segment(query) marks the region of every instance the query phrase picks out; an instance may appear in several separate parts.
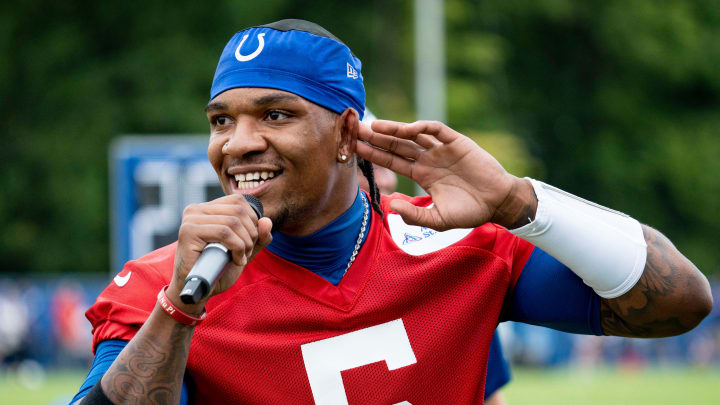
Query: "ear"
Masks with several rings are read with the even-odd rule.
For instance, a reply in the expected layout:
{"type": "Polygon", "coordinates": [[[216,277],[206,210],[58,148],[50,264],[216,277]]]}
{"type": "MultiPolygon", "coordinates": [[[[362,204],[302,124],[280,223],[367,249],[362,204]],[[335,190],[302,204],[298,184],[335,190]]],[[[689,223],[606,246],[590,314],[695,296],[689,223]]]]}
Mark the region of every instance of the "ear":
{"type": "Polygon", "coordinates": [[[336,122],[337,146],[337,162],[346,163],[354,162],[354,158],[355,144],[357,140],[359,124],[359,116],[356,110],[352,108],[347,108],[340,116],[336,122]]]}

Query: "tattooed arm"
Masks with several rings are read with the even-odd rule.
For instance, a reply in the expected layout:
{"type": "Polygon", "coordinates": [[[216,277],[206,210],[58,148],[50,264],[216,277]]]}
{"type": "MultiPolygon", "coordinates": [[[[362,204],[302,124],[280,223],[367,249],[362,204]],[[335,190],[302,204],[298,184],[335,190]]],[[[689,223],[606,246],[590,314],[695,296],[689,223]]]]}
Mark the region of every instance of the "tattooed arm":
{"type": "Polygon", "coordinates": [[[603,299],[601,308],[602,326],[605,334],[630,337],[660,337],[671,336],[683,333],[695,327],[712,310],[712,297],[708,281],[698,269],[674,247],[672,243],[658,231],[643,225],[643,231],[647,245],[647,259],[643,274],[635,286],[625,294],[614,299],[603,299]]]}
{"type": "MultiPolygon", "coordinates": [[[[187,206],[183,214],[174,263],[173,277],[166,291],[167,297],[180,311],[195,317],[200,316],[209,297],[205,298],[196,304],[183,304],[179,297],[186,277],[207,243],[219,241],[232,252],[232,259],[212,288],[210,296],[222,292],[234,284],[245,266],[259,250],[271,242],[272,222],[267,218],[258,219],[242,195],[234,194],[205,203],[187,206]]],[[[194,328],[177,322],[163,310],[160,304],[156,304],[152,312],[138,332],[122,350],[100,381],[102,390],[106,397],[116,404],[177,404],[180,399],[181,388],[194,328]]]]}
{"type": "Polygon", "coordinates": [[[175,404],[179,403],[183,377],[194,327],[184,325],[175,321],[157,305],[151,315],[137,334],[122,351],[102,378],[101,382],[103,391],[112,402],[118,404],[175,404]]]}

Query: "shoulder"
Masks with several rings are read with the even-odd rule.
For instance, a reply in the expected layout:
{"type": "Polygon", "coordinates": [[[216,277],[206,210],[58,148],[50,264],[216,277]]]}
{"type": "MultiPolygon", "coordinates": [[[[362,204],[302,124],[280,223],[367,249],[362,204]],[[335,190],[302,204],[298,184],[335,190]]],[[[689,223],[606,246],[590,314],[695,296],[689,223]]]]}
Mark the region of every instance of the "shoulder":
{"type": "Polygon", "coordinates": [[[167,246],[154,251],[138,259],[129,261],[123,268],[110,282],[97,298],[95,302],[86,312],[86,316],[92,325],[94,338],[93,347],[96,347],[99,342],[108,339],[130,340],[136,331],[145,321],[154,307],[158,291],[171,280],[176,247],[176,243],[167,246]]]}
{"type": "Polygon", "coordinates": [[[142,293],[145,289],[149,288],[158,289],[166,284],[171,280],[177,243],[178,242],[165,246],[135,260],[131,260],[124,265],[122,270],[114,278],[98,299],[114,297],[127,299],[142,293]]]}

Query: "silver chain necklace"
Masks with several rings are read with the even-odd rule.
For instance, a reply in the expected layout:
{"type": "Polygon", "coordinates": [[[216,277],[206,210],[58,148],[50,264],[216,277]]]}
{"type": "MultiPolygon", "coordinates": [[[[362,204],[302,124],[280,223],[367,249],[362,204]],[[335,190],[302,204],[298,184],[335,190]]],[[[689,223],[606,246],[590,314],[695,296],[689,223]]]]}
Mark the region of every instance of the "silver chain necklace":
{"type": "Polygon", "coordinates": [[[369,216],[369,205],[363,192],[360,192],[361,198],[362,199],[364,212],[363,213],[363,218],[361,227],[354,249],[343,275],[344,276],[356,258],[362,242],[366,229],[369,216]]]}

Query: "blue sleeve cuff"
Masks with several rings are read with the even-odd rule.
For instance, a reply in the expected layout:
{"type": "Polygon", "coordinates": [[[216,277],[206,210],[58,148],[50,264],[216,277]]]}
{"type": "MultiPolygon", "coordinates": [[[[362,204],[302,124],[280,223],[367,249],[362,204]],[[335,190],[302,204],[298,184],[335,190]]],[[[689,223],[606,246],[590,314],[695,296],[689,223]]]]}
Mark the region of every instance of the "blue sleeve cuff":
{"type": "Polygon", "coordinates": [[[88,394],[89,392],[102,377],[128,342],[123,340],[107,340],[99,343],[89,372],[80,388],[78,393],[74,396],[70,403],[74,403],[88,394]]]}
{"type": "MultiPolygon", "coordinates": [[[[72,404],[86,396],[102,377],[109,368],[128,342],[123,340],[106,340],[99,343],[97,347],[95,356],[89,372],[85,380],[77,393],[69,403],[72,404]]],[[[184,378],[181,392],[180,405],[187,405],[189,396],[186,382],[184,378]]]]}
{"type": "Polygon", "coordinates": [[[576,275],[571,270],[547,253],[536,247],[525,265],[514,289],[512,299],[506,317],[509,320],[547,327],[565,332],[594,335],[603,335],[600,312],[600,297],[576,275]]]}

